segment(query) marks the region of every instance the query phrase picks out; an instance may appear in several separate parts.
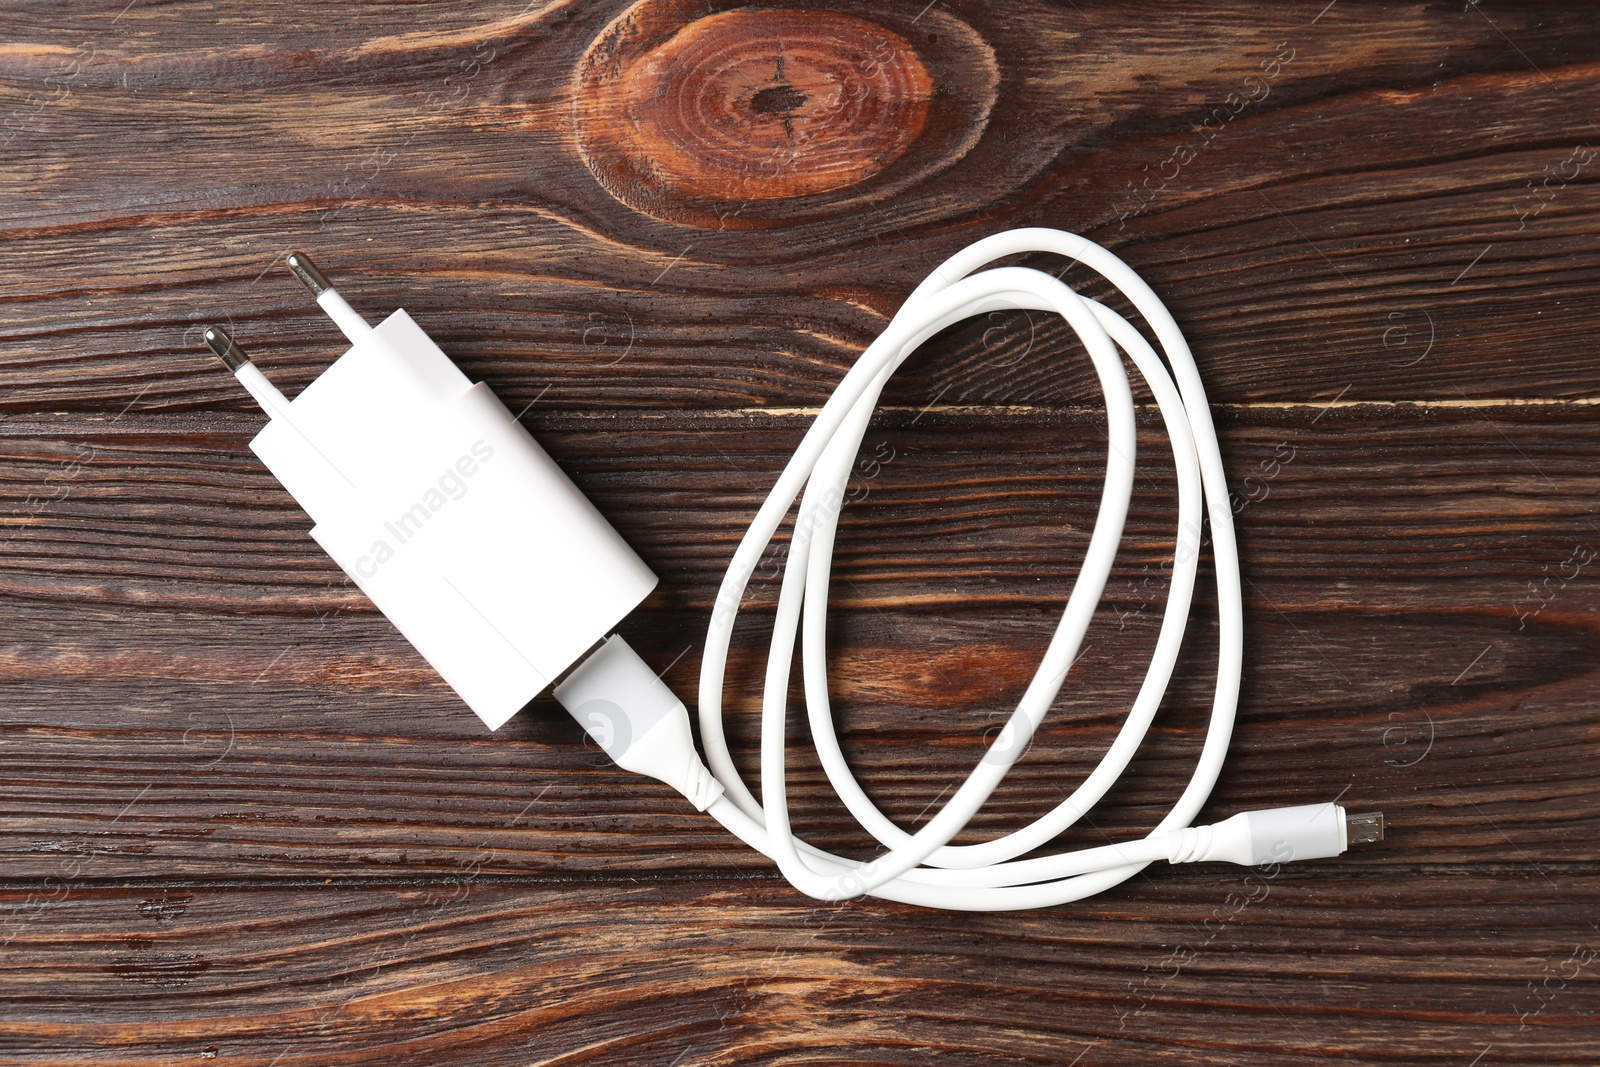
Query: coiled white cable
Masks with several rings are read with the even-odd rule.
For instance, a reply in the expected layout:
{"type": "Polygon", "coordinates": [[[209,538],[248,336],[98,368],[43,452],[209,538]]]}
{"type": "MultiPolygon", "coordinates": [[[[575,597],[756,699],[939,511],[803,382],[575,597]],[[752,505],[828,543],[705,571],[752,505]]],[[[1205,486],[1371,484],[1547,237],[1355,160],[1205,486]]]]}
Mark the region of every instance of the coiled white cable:
{"type": "Polygon", "coordinates": [[[1043,228],[1007,231],[979,241],[946,260],[921,284],[840,383],[817,417],[744,536],[723,581],[709,629],[699,684],[700,731],[710,769],[725,791],[707,809],[733,833],[774,860],[797,889],[822,900],[868,895],[927,906],[961,910],[1015,910],[1070,902],[1116,886],[1154,859],[1174,859],[1174,832],[1188,828],[1208,797],[1222,768],[1233,726],[1242,656],[1242,611],[1236,545],[1220,452],[1199,374],[1180,329],[1154,292],[1118,256],[1082,236],[1043,228]],[[954,795],[914,834],[900,829],[873,804],[849,770],[834,730],[826,683],[825,618],[832,549],[844,487],[880,393],[893,372],[929,337],[964,318],[1010,308],[1058,313],[1075,330],[1095,367],[1105,398],[1109,445],[1101,507],[1079,575],[1047,651],[1008,724],[954,795]],[[1016,832],[980,844],[950,846],[1020,756],[1059,692],[1104,590],[1127,515],[1135,466],[1136,436],[1132,395],[1118,348],[1128,355],[1152,390],[1171,440],[1178,482],[1178,529],[1168,602],[1147,676],[1120,731],[1096,769],[1054,809],[1016,832]],[[1198,563],[1203,499],[1209,516],[1218,590],[1220,647],[1212,715],[1195,772],[1171,810],[1146,839],[1040,858],[1017,859],[1055,838],[1098,802],[1127,766],[1159,707],[1181,644],[1198,563]],[[798,495],[801,499],[783,574],[763,694],[759,803],[739,775],[728,749],[722,721],[724,674],[733,623],[750,576],[798,495]],[[866,863],[830,854],[792,835],[785,791],[786,705],[796,632],[801,632],[804,684],[811,733],[829,781],[848,810],[887,850],[866,863]],[[1124,294],[1152,329],[1172,370],[1171,377],[1149,342],[1121,315],[1041,271],[1021,267],[977,268],[1024,251],[1056,253],[1092,268],[1124,294]]]}
{"type": "MultiPolygon", "coordinates": [[[[950,258],[920,285],[827,401],[738,547],[713,611],[700,679],[700,716],[709,769],[695,750],[688,711],[649,665],[614,633],[567,673],[553,693],[620,767],[662,780],[772,859],[796,887],[817,898],[838,899],[865,894],[951,910],[1013,910],[1068,902],[1116,885],[1152,860],[1257,864],[1338,856],[1351,844],[1383,840],[1382,813],[1347,814],[1336,802],[1243,812],[1214,825],[1190,827],[1220,773],[1231,734],[1242,658],[1242,615],[1237,557],[1219,449],[1196,366],[1179,330],[1157,297],[1122,260],[1084,238],[1046,228],[990,236],[950,258]],[[832,723],[825,667],[827,584],[843,490],[875,405],[890,375],[931,335],[967,317],[1005,309],[1034,309],[1059,313],[1076,331],[1094,365],[1105,396],[1109,445],[1101,507],[1081,569],[1050,645],[1009,723],[949,802],[914,835],[898,827],[867,798],[843,757],[832,723]],[[1134,407],[1118,346],[1144,375],[1166,423],[1176,464],[1179,520],[1169,598],[1148,674],[1119,733],[1095,771],[1054,809],[1016,832],[980,844],[951,846],[1022,753],[1058,694],[1099,602],[1116,553],[1131,496],[1136,441],[1134,407]],[[1126,768],[1159,707],[1179,650],[1195,581],[1204,502],[1209,511],[1217,576],[1221,639],[1213,714],[1193,777],[1167,816],[1146,839],[1030,859],[1018,858],[1055,838],[1098,802],[1126,768]],[[779,598],[763,696],[760,803],[741,780],[727,748],[721,713],[725,666],[734,619],[753,569],[798,496],[800,501],[779,598]],[[846,807],[887,850],[867,863],[831,855],[792,834],[785,793],[786,701],[796,634],[802,636],[804,687],[814,742],[831,784],[846,807]],[[1040,271],[1013,267],[978,269],[1008,254],[1054,252],[1098,270],[1128,298],[1157,336],[1177,383],[1140,333],[1119,315],[1040,271]]],[[[330,462],[306,432],[362,455],[376,451],[388,472],[393,449],[375,446],[370,427],[351,437],[348,411],[369,411],[367,379],[377,366],[452,382],[490,404],[473,409],[503,431],[491,393],[467,382],[401,311],[371,328],[298,251],[289,263],[356,346],[313,386],[323,399],[299,414],[222,329],[207,329],[206,342],[277,420],[284,419],[310,452],[255,445],[297,497],[317,500],[314,515],[345,491],[322,483],[330,462]],[[391,338],[373,349],[367,338],[384,329],[391,338]],[[357,391],[342,407],[326,398],[357,391]]],[[[516,645],[483,657],[471,640],[441,632],[431,615],[441,581],[462,597],[441,568],[450,548],[506,559],[507,538],[434,542],[434,562],[385,579],[380,605],[406,619],[414,641],[451,663],[450,679],[469,662],[483,673],[476,710],[495,726],[519,706],[530,676],[506,665],[505,650],[531,664],[516,645]]],[[[508,485],[560,498],[569,539],[610,533],[597,513],[572,510],[572,489],[537,448],[496,437],[509,452],[521,448],[525,467],[508,485]]],[[[556,559],[583,561],[590,590],[618,578],[596,564],[603,558],[627,573],[618,586],[631,606],[651,587],[637,558],[618,541],[597,556],[558,552],[556,559]]],[[[369,484],[354,505],[335,507],[340,522],[372,519],[383,493],[369,484]]],[[[481,522],[519,530],[517,512],[489,507],[481,522]]],[[[415,430],[383,404],[389,437],[415,430]]],[[[463,430],[433,408],[445,428],[428,448],[463,430]]],[[[368,557],[344,556],[340,563],[355,577],[368,557]]],[[[358,524],[334,539],[349,548],[358,524]]],[[[472,524],[455,512],[457,532],[472,524]]]]}

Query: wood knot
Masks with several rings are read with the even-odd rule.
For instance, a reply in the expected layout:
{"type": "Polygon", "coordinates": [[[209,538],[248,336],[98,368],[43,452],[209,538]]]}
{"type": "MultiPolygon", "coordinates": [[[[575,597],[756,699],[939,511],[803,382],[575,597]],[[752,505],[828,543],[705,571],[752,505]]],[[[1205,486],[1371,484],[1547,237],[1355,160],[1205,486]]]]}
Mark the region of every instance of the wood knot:
{"type": "Polygon", "coordinates": [[[808,99],[804,93],[790,85],[782,84],[761,89],[754,93],[750,100],[750,106],[755,110],[764,114],[788,117],[794,112],[804,106],[808,99]]]}
{"type": "Polygon", "coordinates": [[[575,124],[584,161],[610,193],[636,209],[667,220],[720,228],[763,226],[837,212],[865,195],[884,195],[959,158],[987,120],[996,82],[992,54],[968,27],[948,15],[937,17],[938,33],[914,26],[893,27],[841,12],[777,7],[729,8],[684,22],[684,6],[671,0],[643,0],[610,24],[591,45],[579,66],[574,85],[575,124]],[[909,37],[917,36],[930,55],[922,54],[909,37]]]}

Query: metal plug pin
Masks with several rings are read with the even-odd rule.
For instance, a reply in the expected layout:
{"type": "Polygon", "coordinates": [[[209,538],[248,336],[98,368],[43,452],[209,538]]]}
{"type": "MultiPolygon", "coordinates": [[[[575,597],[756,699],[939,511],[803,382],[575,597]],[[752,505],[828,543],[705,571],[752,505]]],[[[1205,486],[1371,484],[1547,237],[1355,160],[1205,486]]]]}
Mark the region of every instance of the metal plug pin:
{"type": "Polygon", "coordinates": [[[336,290],[329,280],[303,251],[294,250],[288,255],[286,261],[290,270],[313,296],[318,304],[353,344],[358,343],[373,329],[360,314],[356,312],[336,290]]]}
{"type": "Polygon", "coordinates": [[[215,326],[209,326],[204,329],[203,338],[206,344],[217,357],[232,371],[237,373],[241,367],[247,365],[250,361],[248,356],[226,330],[215,326]]]}
{"type": "Polygon", "coordinates": [[[1385,820],[1381,811],[1347,815],[1346,822],[1348,843],[1352,845],[1376,843],[1382,841],[1385,835],[1385,820]]]}
{"type": "Polygon", "coordinates": [[[289,254],[286,261],[289,268],[314,297],[321,297],[323,293],[330,291],[334,288],[327,278],[305,253],[297,250],[289,254]]]}

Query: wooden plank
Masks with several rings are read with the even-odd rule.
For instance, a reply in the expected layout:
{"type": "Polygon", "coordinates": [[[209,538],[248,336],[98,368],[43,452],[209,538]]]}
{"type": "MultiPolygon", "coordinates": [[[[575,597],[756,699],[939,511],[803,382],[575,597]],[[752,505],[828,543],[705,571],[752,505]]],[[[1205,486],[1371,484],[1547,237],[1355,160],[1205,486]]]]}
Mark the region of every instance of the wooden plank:
{"type": "Polygon", "coordinates": [[[1045,914],[940,916],[880,903],[817,906],[762,878],[733,887],[672,880],[630,884],[498,884],[464,868],[452,882],[340,888],[211,886],[76,888],[55,898],[10,891],[0,895],[9,920],[6,970],[0,977],[8,1017],[0,1049],[12,1062],[153,1064],[201,1058],[224,1064],[588,1064],[693,1062],[699,1064],[1127,1064],[1257,1065],[1328,1060],[1449,1067],[1489,1054],[1495,1063],[1582,1064],[1593,1049],[1597,882],[1593,872],[1417,868],[1375,877],[1291,868],[1224,875],[1225,894],[1210,876],[1182,872],[1045,914]]]}
{"type": "MultiPolygon", "coordinates": [[[[1324,404],[1218,413],[1249,577],[1300,606],[1335,597],[1340,605],[1421,607],[1433,603],[1439,582],[1450,586],[1449,601],[1519,623],[1527,586],[1599,534],[1592,513],[1600,435],[1591,405],[1505,403],[1494,405],[1417,404],[1334,409],[1324,404]]],[[[277,612],[361,611],[359,598],[309,537],[309,520],[247,448],[261,416],[129,416],[116,418],[12,419],[0,424],[0,497],[7,509],[0,589],[25,597],[92,596],[105,602],[277,612]]],[[[840,603],[1001,604],[1063,601],[1098,508],[1104,466],[1103,419],[1096,411],[904,409],[885,412],[863,443],[836,555],[840,603]]],[[[707,610],[738,539],[809,425],[812,415],[597,415],[550,406],[529,410],[525,422],[670,586],[673,606],[707,610]]],[[[1140,469],[1120,578],[1129,579],[1169,558],[1174,526],[1170,456],[1154,410],[1142,413],[1140,469]]],[[[752,589],[757,602],[774,597],[773,566],[762,566],[752,589]]],[[[1585,597],[1586,583],[1568,582],[1561,597],[1585,597]]]]}
{"type": "MultiPolygon", "coordinates": [[[[287,388],[307,383],[339,346],[276,261],[291,244],[308,244],[371,315],[404,303],[475,376],[488,378],[515,409],[539,396],[590,409],[814,405],[933,263],[976,237],[1008,225],[1059,225],[1107,240],[1149,277],[1189,329],[1214,397],[1224,401],[1396,400],[1588,395],[1599,368],[1581,337],[1600,260],[1592,235],[1600,218],[1587,119],[1600,105],[1600,31],[1562,9],[1423,11],[1410,4],[1366,16],[1312,4],[1154,15],[1034,5],[929,9],[928,20],[966,25],[1004,58],[1007,74],[972,146],[946,167],[866,212],[848,209],[859,189],[800,199],[812,214],[774,229],[653,218],[616,201],[587,168],[569,116],[584,109],[567,75],[615,8],[511,5],[473,25],[373,38],[373,20],[308,16],[317,47],[265,44],[248,28],[185,20],[181,40],[138,35],[171,33],[177,9],[126,16],[133,42],[94,40],[80,56],[81,28],[17,16],[20,45],[0,55],[0,100],[16,104],[0,178],[20,193],[0,206],[0,229],[15,252],[0,269],[10,300],[0,305],[0,410],[246,409],[249,403],[198,351],[199,322],[229,321],[287,388]],[[197,147],[226,144],[224,167],[197,147]]],[[[912,376],[912,393],[950,402],[1056,404],[1092,397],[1093,383],[1081,359],[1017,358],[1027,335],[1047,354],[1066,349],[1057,326],[980,323],[961,332],[939,379],[912,376]]]]}

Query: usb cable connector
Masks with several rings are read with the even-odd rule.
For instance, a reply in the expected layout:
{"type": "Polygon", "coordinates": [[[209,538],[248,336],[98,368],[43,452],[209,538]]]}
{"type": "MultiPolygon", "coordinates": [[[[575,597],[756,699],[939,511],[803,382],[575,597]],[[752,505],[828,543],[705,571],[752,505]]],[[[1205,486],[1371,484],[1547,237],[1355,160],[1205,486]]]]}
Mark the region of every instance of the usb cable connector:
{"type": "Polygon", "coordinates": [[[1349,814],[1345,815],[1346,837],[1349,845],[1364,845],[1384,841],[1386,825],[1383,812],[1368,812],[1357,814],[1349,814]]]}

